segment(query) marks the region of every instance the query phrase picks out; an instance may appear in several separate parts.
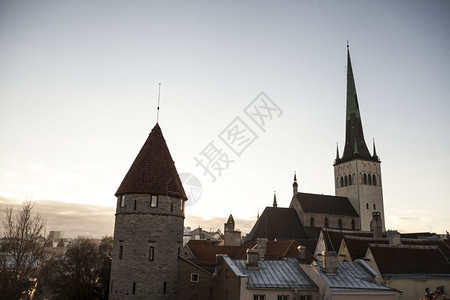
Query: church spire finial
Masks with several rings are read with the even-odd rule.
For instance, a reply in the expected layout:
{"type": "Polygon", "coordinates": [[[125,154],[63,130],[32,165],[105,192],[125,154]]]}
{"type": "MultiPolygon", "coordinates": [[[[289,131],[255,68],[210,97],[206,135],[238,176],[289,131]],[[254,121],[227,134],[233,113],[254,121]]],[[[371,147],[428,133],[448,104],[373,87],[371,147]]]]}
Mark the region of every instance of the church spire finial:
{"type": "Polygon", "coordinates": [[[273,207],[277,207],[276,192],[274,189],[274,196],[273,203],[273,207]]]}
{"type": "Polygon", "coordinates": [[[340,159],[339,154],[339,149],[338,142],[336,142],[336,147],[337,145],[336,152],[336,161],[338,161],[340,159]]]}
{"type": "Polygon", "coordinates": [[[373,157],[377,159],[378,159],[378,156],[376,152],[375,141],[373,138],[373,157]]]}
{"type": "Polygon", "coordinates": [[[295,196],[298,192],[298,185],[297,180],[296,173],[294,170],[294,176],[293,191],[293,192],[295,196]]]}

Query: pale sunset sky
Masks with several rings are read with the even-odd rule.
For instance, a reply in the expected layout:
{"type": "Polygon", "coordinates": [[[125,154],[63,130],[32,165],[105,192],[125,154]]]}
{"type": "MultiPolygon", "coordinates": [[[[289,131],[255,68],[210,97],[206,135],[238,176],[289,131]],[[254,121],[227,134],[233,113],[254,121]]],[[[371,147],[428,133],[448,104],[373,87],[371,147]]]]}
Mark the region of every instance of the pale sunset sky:
{"type": "Polygon", "coordinates": [[[103,1],[0,1],[0,217],[6,205],[15,205],[26,199],[35,199],[37,209],[47,220],[48,230],[65,230],[67,235],[88,234],[98,236],[113,233],[116,199],[114,194],[155,123],[159,82],[161,86],[159,123],[179,173],[194,174],[202,185],[200,200],[186,208],[185,226],[222,229],[230,213],[234,215],[237,228],[249,233],[258,212],[271,205],[275,189],[279,206],[287,207],[291,201],[294,170],[299,182],[299,192],[334,194],[334,163],[337,143],[342,154],[345,137],[346,53],[349,44],[366,143],[372,152],[373,139],[381,162],[386,228],[407,232],[430,231],[444,234],[450,226],[450,1],[103,1]],[[212,144],[232,161],[214,181],[196,162],[212,144]],[[261,91],[271,99],[272,114],[260,128],[246,113],[261,91]],[[243,139],[236,153],[227,144],[223,131],[238,122],[253,133],[243,139]]]}

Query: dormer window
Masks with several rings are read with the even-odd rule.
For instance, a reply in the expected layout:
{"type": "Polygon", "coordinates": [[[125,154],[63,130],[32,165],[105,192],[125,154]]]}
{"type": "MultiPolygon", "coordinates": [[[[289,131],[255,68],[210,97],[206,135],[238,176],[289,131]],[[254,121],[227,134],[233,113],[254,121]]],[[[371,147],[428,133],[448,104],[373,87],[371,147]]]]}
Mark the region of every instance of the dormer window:
{"type": "Polygon", "coordinates": [[[154,208],[158,207],[158,195],[151,195],[150,206],[150,207],[154,207],[154,208]]]}

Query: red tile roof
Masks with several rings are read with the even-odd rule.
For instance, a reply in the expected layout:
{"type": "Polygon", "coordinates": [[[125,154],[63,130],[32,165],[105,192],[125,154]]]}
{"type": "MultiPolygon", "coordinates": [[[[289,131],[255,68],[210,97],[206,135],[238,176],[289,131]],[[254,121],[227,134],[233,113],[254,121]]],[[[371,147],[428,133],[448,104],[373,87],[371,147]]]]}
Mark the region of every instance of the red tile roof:
{"type": "Polygon", "coordinates": [[[157,123],[152,130],[150,134],[122,182],[115,195],[117,196],[125,194],[151,194],[166,195],[174,197],[178,197],[187,200],[187,198],[180,179],[159,125],[157,123]]]}
{"type": "Polygon", "coordinates": [[[220,246],[217,241],[199,240],[190,240],[187,244],[192,253],[195,257],[195,260],[213,260],[215,264],[216,254],[225,254],[232,258],[235,258],[239,251],[242,246],[220,246]]]}

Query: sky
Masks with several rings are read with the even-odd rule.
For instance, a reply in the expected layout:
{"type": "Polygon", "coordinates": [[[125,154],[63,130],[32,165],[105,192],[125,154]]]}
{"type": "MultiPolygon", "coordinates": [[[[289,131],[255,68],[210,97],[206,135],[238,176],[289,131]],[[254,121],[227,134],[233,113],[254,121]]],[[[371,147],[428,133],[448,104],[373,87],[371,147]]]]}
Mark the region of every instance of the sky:
{"type": "Polygon", "coordinates": [[[337,144],[342,154],[345,136],[346,55],[348,40],[366,143],[371,150],[374,139],[381,162],[386,228],[406,232],[429,231],[443,233],[450,228],[450,117],[450,1],[93,1],[0,1],[0,207],[32,199],[36,201],[36,209],[47,218],[48,229],[95,235],[112,234],[116,201],[114,194],[157,120],[158,87],[161,82],[159,123],[186,189],[197,188],[196,202],[191,201],[186,208],[185,226],[222,229],[229,215],[233,213],[237,228],[249,233],[258,213],[271,206],[275,190],[279,207],[288,207],[291,199],[293,176],[296,171],[300,192],[334,195],[333,165],[337,144]],[[207,172],[198,161],[205,162],[214,149],[222,169],[207,172]],[[232,142],[227,134],[233,128],[246,128],[247,135],[232,142]],[[264,125],[251,111],[266,102],[264,125]]]}

